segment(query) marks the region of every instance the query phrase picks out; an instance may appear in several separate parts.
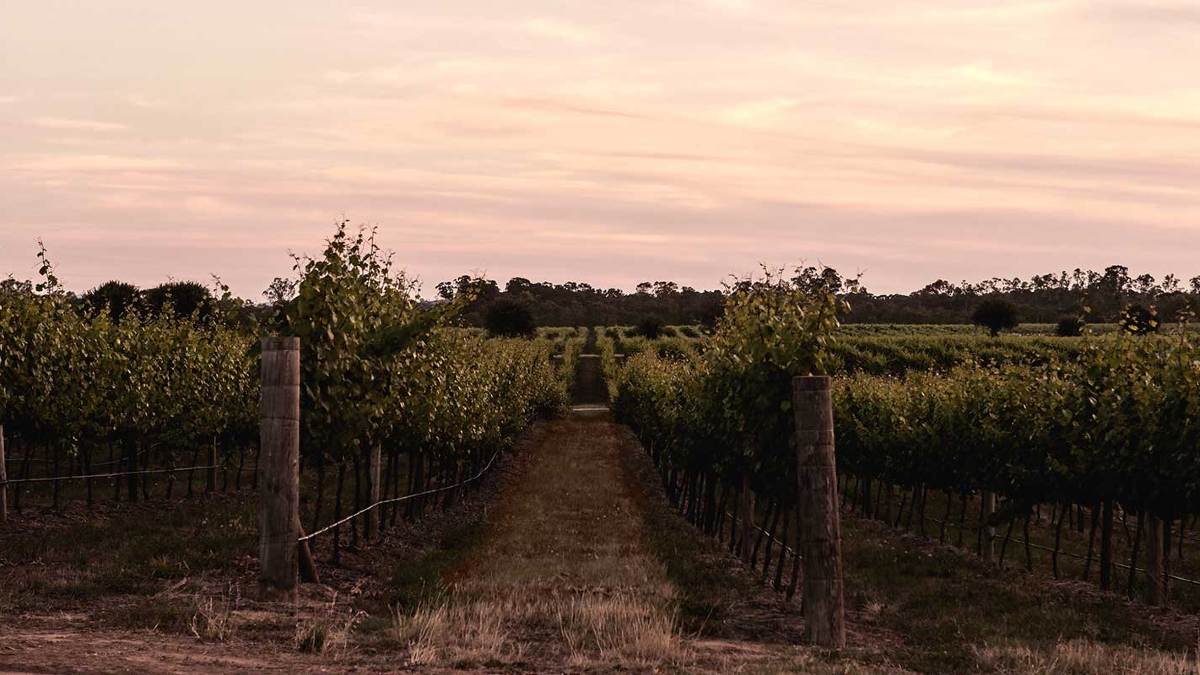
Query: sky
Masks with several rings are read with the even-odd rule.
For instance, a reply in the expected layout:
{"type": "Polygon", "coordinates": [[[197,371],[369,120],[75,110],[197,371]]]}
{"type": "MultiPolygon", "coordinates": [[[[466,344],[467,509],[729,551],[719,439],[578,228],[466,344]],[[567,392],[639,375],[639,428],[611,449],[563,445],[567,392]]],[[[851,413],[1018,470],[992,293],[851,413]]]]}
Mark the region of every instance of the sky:
{"type": "Polygon", "coordinates": [[[938,278],[978,280],[1124,263],[1135,273],[1200,275],[1200,2],[1156,0],[918,0],[912,1],[688,0],[355,2],[324,0],[175,2],[6,0],[0,12],[0,274],[28,278],[36,272],[36,240],[43,239],[65,285],[81,291],[116,277],[142,285],[219,275],[244,297],[257,298],[273,277],[291,274],[290,253],[317,253],[338,220],[378,227],[380,241],[425,288],[463,273],[632,288],[638,281],[668,279],[703,289],[766,265],[825,264],[862,277],[872,291],[910,291],[938,278]]]}

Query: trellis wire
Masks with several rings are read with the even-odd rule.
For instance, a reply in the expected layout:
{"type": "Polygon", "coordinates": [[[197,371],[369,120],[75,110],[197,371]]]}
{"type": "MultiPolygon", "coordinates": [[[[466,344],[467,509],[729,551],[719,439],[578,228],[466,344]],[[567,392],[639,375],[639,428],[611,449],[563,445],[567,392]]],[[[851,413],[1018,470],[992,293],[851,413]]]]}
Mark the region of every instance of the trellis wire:
{"type": "MultiPolygon", "coordinates": [[[[1055,553],[1055,549],[1031,541],[1027,541],[1019,537],[1010,537],[1013,542],[1046,552],[1055,553]]],[[[1200,587],[1200,580],[1192,579],[1171,574],[1166,574],[1169,579],[1200,587]]],[[[1076,560],[1087,560],[1086,556],[1074,553],[1060,548],[1057,553],[1076,560]]],[[[957,524],[929,516],[925,516],[925,521],[935,523],[940,525],[945,524],[957,526],[957,524]]],[[[1115,560],[1111,563],[1120,569],[1129,570],[1130,566],[1115,560]]],[[[1134,568],[1135,572],[1146,574],[1146,569],[1134,568]]]]}
{"type": "Polygon", "coordinates": [[[0,485],[14,485],[32,483],[39,483],[76,480],[96,479],[122,477],[134,475],[142,475],[170,473],[185,471],[205,470],[219,468],[221,465],[199,466],[119,472],[96,474],[78,475],[51,477],[41,477],[18,479],[11,479],[0,483],[0,485]]]}
{"type": "Polygon", "coordinates": [[[407,495],[381,500],[363,508],[358,511],[328,525],[314,532],[298,538],[298,542],[305,542],[330,531],[360,516],[365,514],[382,505],[401,502],[462,487],[479,479],[489,470],[501,452],[497,451],[488,462],[486,466],[473,476],[469,478],[452,485],[445,486],[407,495]]]}

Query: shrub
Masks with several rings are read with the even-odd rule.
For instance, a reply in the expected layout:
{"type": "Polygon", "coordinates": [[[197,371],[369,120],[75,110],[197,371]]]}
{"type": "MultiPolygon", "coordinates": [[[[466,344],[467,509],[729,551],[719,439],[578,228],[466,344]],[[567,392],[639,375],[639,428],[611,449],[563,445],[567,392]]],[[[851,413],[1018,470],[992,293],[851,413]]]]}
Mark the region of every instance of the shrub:
{"type": "Polygon", "coordinates": [[[139,288],[131,284],[117,281],[110,281],[89,291],[82,296],[82,301],[86,312],[91,316],[106,315],[114,321],[119,322],[128,311],[136,306],[140,292],[139,288]]]}
{"type": "Polygon", "coordinates": [[[536,328],[531,311],[525,304],[509,299],[499,299],[491,304],[488,308],[485,315],[485,326],[491,336],[514,337],[529,337],[536,334],[536,328]]]}
{"type": "Polygon", "coordinates": [[[214,299],[210,290],[198,282],[170,282],[143,291],[141,295],[141,303],[149,314],[154,317],[161,316],[169,306],[176,317],[207,319],[214,309],[214,299]]]}
{"type": "Polygon", "coordinates": [[[664,327],[663,321],[657,317],[650,316],[642,319],[638,322],[636,329],[637,334],[651,340],[656,339],[663,333],[664,327]]]}
{"type": "Polygon", "coordinates": [[[983,301],[975,310],[972,315],[972,322],[988,329],[992,336],[998,336],[1001,331],[1014,328],[1019,324],[1016,307],[1011,303],[999,298],[991,298],[983,301]]]}
{"type": "Polygon", "coordinates": [[[1081,317],[1075,316],[1068,316],[1060,319],[1057,324],[1055,331],[1056,335],[1062,337],[1073,337],[1082,335],[1083,330],[1087,323],[1081,317]]]}

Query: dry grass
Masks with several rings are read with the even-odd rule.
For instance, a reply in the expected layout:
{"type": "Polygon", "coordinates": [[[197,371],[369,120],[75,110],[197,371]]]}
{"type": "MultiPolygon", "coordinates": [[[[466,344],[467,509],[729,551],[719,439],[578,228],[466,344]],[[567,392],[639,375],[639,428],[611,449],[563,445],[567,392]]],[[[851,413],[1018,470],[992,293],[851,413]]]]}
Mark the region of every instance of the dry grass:
{"type": "Polygon", "coordinates": [[[197,596],[194,601],[196,607],[189,624],[190,633],[199,640],[206,642],[225,642],[233,636],[235,629],[234,613],[240,600],[240,594],[233,586],[220,596],[197,596]]]}
{"type": "Polygon", "coordinates": [[[335,597],[325,610],[314,615],[299,620],[296,626],[294,644],[297,650],[304,653],[330,656],[335,659],[344,656],[350,648],[352,637],[355,627],[364,616],[362,612],[349,607],[339,607],[335,597]]]}
{"type": "Polygon", "coordinates": [[[564,640],[570,652],[570,665],[582,667],[597,659],[605,663],[634,664],[644,667],[664,663],[680,665],[687,652],[681,642],[674,615],[667,615],[658,607],[650,606],[629,596],[594,597],[577,597],[557,606],[559,627],[564,640]]]}
{"type": "MultiPolygon", "coordinates": [[[[660,609],[628,595],[605,596],[555,595],[547,597],[510,597],[494,600],[463,601],[452,596],[420,606],[412,613],[395,612],[391,636],[409,650],[409,660],[412,665],[501,665],[522,663],[530,654],[529,637],[534,636],[561,642],[562,654],[568,664],[577,667],[593,666],[601,664],[648,667],[664,663],[679,664],[686,653],[673,617],[660,609]]],[[[539,645],[540,651],[558,651],[554,645],[539,645]]]]}
{"type": "Polygon", "coordinates": [[[675,590],[667,579],[662,564],[646,550],[640,519],[621,475],[615,438],[608,425],[588,420],[565,421],[556,441],[537,448],[522,479],[508,489],[492,515],[484,541],[461,570],[449,591],[413,608],[396,611],[392,635],[409,649],[409,660],[413,665],[465,667],[539,663],[569,664],[572,668],[609,667],[642,669],[687,663],[688,650],[675,621],[675,590]]]}
{"type": "Polygon", "coordinates": [[[1002,673],[1042,673],[1056,675],[1071,675],[1089,673],[1152,675],[1190,675],[1199,672],[1196,661],[1185,653],[1175,653],[1125,646],[1110,646],[1086,640],[1059,641],[1050,650],[1036,650],[1024,645],[978,647],[975,651],[981,667],[990,671],[1002,673]]]}
{"type": "Polygon", "coordinates": [[[410,665],[428,665],[439,663],[470,664],[505,664],[520,661],[522,654],[522,646],[511,639],[504,627],[505,619],[511,615],[507,608],[492,604],[475,603],[469,604],[453,604],[444,600],[423,605],[411,614],[396,613],[392,630],[394,638],[409,650],[410,665]]]}

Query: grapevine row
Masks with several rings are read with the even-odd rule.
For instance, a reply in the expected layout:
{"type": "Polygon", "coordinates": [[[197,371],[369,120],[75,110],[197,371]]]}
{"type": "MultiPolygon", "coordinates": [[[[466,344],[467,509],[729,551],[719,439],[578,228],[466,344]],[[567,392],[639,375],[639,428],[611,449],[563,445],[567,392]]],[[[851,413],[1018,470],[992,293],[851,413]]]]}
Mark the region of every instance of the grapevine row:
{"type": "MultiPolygon", "coordinates": [[[[131,312],[119,319],[86,315],[58,285],[47,263],[41,284],[7,282],[0,290],[0,423],[8,437],[10,494],[16,504],[40,483],[18,483],[27,478],[128,473],[129,499],[144,498],[153,490],[147,471],[204,463],[214,442],[222,450],[216,461],[241,468],[248,450],[254,464],[258,445],[259,336],[267,332],[301,337],[302,393],[301,455],[303,523],[313,531],[365,503],[364,466],[373,449],[386,459],[384,496],[407,494],[454,481],[506,446],[534,419],[564,409],[571,370],[582,337],[564,341],[492,339],[452,325],[460,304],[424,305],[367,233],[353,234],[341,225],[319,258],[296,258],[295,297],[282,301],[264,323],[171,315],[143,317],[131,312]],[[550,355],[562,350],[566,364],[556,367],[550,355]]],[[[49,481],[58,507],[60,481],[49,481]]],[[[404,505],[409,514],[426,506],[418,502],[404,505]]],[[[352,541],[360,537],[359,523],[351,523],[352,541]]],[[[384,522],[393,522],[402,514],[390,512],[384,522]]]]}

